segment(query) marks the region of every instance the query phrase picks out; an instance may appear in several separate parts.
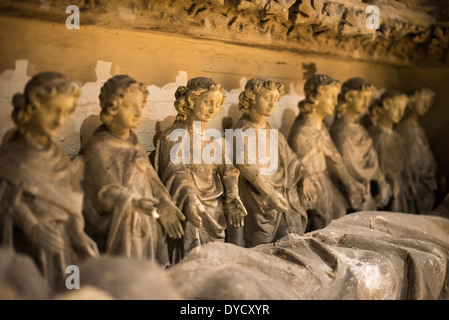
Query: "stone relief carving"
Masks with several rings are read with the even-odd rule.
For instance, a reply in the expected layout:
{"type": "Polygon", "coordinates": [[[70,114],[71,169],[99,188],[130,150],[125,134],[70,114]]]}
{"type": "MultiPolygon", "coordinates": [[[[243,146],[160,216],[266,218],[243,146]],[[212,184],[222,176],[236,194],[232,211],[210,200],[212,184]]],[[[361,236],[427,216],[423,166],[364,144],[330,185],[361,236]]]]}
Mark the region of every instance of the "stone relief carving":
{"type": "MultiPolygon", "coordinates": [[[[327,0],[245,0],[220,0],[198,1],[191,0],[121,1],[81,0],[78,4],[88,18],[86,23],[117,25],[123,24],[131,28],[155,28],[166,31],[187,34],[204,38],[266,46],[267,42],[274,48],[280,48],[323,53],[330,53],[347,57],[376,60],[401,64],[414,63],[444,63],[448,61],[449,17],[449,3],[433,1],[431,6],[426,6],[418,1],[394,1],[374,0],[370,1],[350,0],[331,1],[327,0]],[[378,30],[366,28],[367,14],[365,10],[370,3],[379,6],[381,26],[378,30]],[[132,14],[131,25],[120,18],[120,8],[125,8],[132,14]],[[438,17],[437,22],[430,12],[438,17]]],[[[55,0],[50,2],[51,8],[45,11],[45,19],[60,19],[63,15],[62,8],[73,3],[65,0],[55,0]]],[[[4,1],[1,5],[13,12],[33,13],[39,15],[39,8],[31,6],[37,1],[28,0],[29,8],[11,1],[4,1]]]]}

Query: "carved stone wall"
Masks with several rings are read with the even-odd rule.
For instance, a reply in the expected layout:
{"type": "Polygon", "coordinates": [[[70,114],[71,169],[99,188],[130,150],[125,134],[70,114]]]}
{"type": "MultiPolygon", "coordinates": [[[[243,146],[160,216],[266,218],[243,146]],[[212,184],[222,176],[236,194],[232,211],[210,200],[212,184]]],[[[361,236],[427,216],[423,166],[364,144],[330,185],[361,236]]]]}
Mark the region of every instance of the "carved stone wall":
{"type": "Polygon", "coordinates": [[[31,16],[64,23],[67,16],[64,9],[69,5],[77,5],[81,10],[81,25],[92,24],[115,28],[128,28],[143,31],[162,31],[188,35],[198,38],[218,40],[246,45],[266,47],[277,49],[336,55],[349,58],[387,62],[397,64],[440,64],[449,62],[448,50],[449,36],[449,5],[448,1],[430,0],[236,0],[113,0],[32,0],[16,1],[4,0],[0,5],[0,9],[5,13],[23,16],[31,16]],[[380,29],[367,29],[366,20],[372,13],[366,13],[366,9],[371,3],[379,7],[380,29]]]}
{"type": "Polygon", "coordinates": [[[236,102],[246,80],[258,74],[283,82],[287,90],[275,113],[268,121],[286,135],[297,112],[297,103],[303,96],[302,88],[306,78],[315,72],[328,74],[341,81],[359,75],[374,84],[378,94],[387,88],[405,90],[414,85],[428,86],[436,91],[435,105],[422,122],[441,166],[449,181],[449,151],[446,144],[449,134],[449,96],[446,89],[449,78],[448,40],[449,2],[437,0],[381,0],[371,1],[349,0],[253,0],[249,1],[217,0],[194,1],[190,0],[23,0],[19,1],[1,0],[0,5],[0,135],[13,126],[10,116],[12,94],[22,90],[27,80],[36,72],[51,70],[62,72],[79,83],[83,91],[76,113],[72,115],[57,139],[69,154],[77,154],[84,119],[99,112],[98,99],[99,89],[107,77],[121,73],[128,74],[149,85],[150,96],[138,134],[148,152],[154,149],[153,138],[175,115],[173,104],[175,87],[185,84],[188,78],[199,76],[212,77],[224,86],[228,97],[224,106],[210,125],[219,129],[241,117],[236,102]],[[380,10],[380,30],[366,29],[366,6],[376,4],[380,10]],[[65,23],[70,14],[66,12],[66,7],[72,4],[80,6],[80,30],[67,30],[65,23]]]}

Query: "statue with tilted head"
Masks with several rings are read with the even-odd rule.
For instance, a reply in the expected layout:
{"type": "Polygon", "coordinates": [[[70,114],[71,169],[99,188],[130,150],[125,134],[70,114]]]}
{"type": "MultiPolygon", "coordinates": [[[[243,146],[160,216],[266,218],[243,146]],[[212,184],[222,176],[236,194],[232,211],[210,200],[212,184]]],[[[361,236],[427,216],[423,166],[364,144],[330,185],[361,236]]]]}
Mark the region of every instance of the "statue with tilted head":
{"type": "Polygon", "coordinates": [[[407,96],[399,91],[390,90],[383,93],[380,98],[375,101],[371,104],[369,114],[372,125],[368,130],[373,140],[373,144],[378,156],[380,167],[392,189],[392,197],[387,206],[383,209],[398,212],[411,212],[415,194],[415,188],[411,182],[410,173],[406,157],[406,147],[403,140],[393,127],[402,119],[408,100],[407,96]]]}
{"type": "Polygon", "coordinates": [[[252,247],[261,244],[274,242],[289,233],[304,234],[307,224],[307,215],[305,209],[308,203],[313,203],[315,199],[315,191],[318,187],[294,152],[290,149],[284,136],[277,130],[267,123],[267,118],[271,116],[275,110],[280,99],[285,92],[283,84],[266,78],[255,77],[248,81],[243,92],[239,95],[239,109],[243,114],[236,126],[244,136],[240,140],[244,146],[240,149],[236,145],[235,164],[240,172],[239,190],[244,204],[248,211],[248,215],[245,220],[244,236],[245,246],[252,247]],[[238,161],[238,157],[244,154],[244,161],[238,161]]]}
{"type": "Polygon", "coordinates": [[[434,156],[429,144],[425,131],[419,121],[422,117],[426,115],[433,103],[435,92],[427,88],[420,88],[409,91],[408,95],[408,105],[404,116],[397,126],[396,131],[401,137],[407,147],[405,151],[409,169],[411,170],[411,181],[416,189],[416,194],[415,201],[411,209],[412,212],[419,213],[431,212],[434,208],[435,202],[435,193],[438,189],[437,178],[438,167],[434,156]]]}
{"type": "Polygon", "coordinates": [[[82,214],[82,206],[83,194],[74,174],[70,159],[52,140],[69,115],[74,112],[76,101],[80,95],[80,89],[59,73],[45,72],[34,75],[26,84],[24,92],[15,94],[13,98],[14,109],[12,115],[16,127],[4,142],[0,156],[0,213],[2,245],[12,247],[16,250],[31,255],[51,286],[62,285],[67,265],[78,264],[81,260],[98,255],[97,245],[84,233],[84,220],[82,214]]]}
{"type": "Polygon", "coordinates": [[[181,238],[183,233],[181,222],[185,217],[172,202],[170,196],[149,161],[148,156],[133,130],[139,125],[143,109],[148,96],[148,92],[145,85],[126,75],[118,75],[109,79],[101,88],[100,99],[102,125],[96,130],[87,144],[80,152],[85,164],[83,187],[85,191],[84,215],[86,220],[86,230],[98,244],[100,251],[107,254],[154,260],[163,266],[168,264],[168,255],[166,235],[171,238],[181,238]]]}
{"type": "Polygon", "coordinates": [[[363,201],[359,207],[355,208],[356,211],[370,211],[380,209],[387,205],[391,196],[391,188],[380,169],[377,152],[374,150],[372,139],[364,127],[359,121],[360,117],[366,113],[370,104],[373,91],[373,85],[360,78],[352,78],[343,83],[339,96],[339,101],[336,111],[336,118],[331,126],[330,133],[333,140],[342,157],[344,163],[352,176],[366,187],[363,201]],[[375,183],[376,194],[372,194],[371,185],[375,183]]]}
{"type": "Polygon", "coordinates": [[[178,113],[175,122],[168,129],[161,133],[156,150],[156,167],[161,178],[172,196],[173,200],[186,216],[185,233],[182,243],[173,243],[172,251],[174,255],[173,260],[178,261],[194,248],[203,244],[214,241],[225,241],[227,229],[231,226],[235,228],[242,228],[246,211],[239,197],[238,186],[239,172],[232,163],[225,162],[224,151],[225,144],[221,133],[215,129],[205,130],[205,126],[218,112],[224,103],[226,95],[222,86],[210,78],[198,77],[189,80],[186,86],[179,86],[175,94],[175,107],[178,113]]]}
{"type": "Polygon", "coordinates": [[[322,122],[325,117],[334,113],[341,84],[330,76],[318,74],[309,78],[304,85],[305,99],[299,102],[300,113],[292,126],[289,136],[289,144],[292,149],[299,157],[309,172],[318,182],[321,187],[317,192],[317,201],[309,210],[309,231],[322,228],[329,224],[332,220],[344,216],[350,208],[357,208],[362,201],[365,187],[350,174],[332,140],[327,129],[322,122]],[[343,186],[344,193],[340,191],[339,183],[343,186]]]}

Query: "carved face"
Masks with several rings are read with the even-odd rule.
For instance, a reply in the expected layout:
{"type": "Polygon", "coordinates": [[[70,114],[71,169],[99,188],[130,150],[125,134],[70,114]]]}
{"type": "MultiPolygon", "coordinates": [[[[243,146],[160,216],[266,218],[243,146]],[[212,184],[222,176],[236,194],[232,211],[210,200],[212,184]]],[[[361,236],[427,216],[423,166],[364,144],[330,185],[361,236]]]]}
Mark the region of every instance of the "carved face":
{"type": "Polygon", "coordinates": [[[405,109],[407,105],[408,101],[407,97],[404,95],[400,95],[402,96],[396,96],[392,98],[385,99],[383,102],[383,116],[388,117],[386,118],[395,124],[399,122],[402,118],[404,114],[405,109]]]}
{"type": "Polygon", "coordinates": [[[198,121],[207,122],[216,116],[222,105],[223,98],[223,94],[218,90],[213,91],[205,91],[195,100],[191,115],[191,120],[198,121]]]}
{"type": "Polygon", "coordinates": [[[409,106],[414,109],[419,116],[424,116],[428,111],[433,104],[434,94],[433,92],[429,90],[424,90],[426,91],[418,91],[415,95],[410,98],[409,102],[409,106]]]}
{"type": "Polygon", "coordinates": [[[253,112],[267,117],[271,116],[276,108],[277,104],[280,99],[280,94],[278,90],[274,90],[262,89],[256,96],[253,106],[252,105],[253,112]]]}
{"type": "Polygon", "coordinates": [[[144,96],[140,89],[135,89],[126,93],[123,98],[121,103],[118,107],[117,113],[114,117],[111,123],[111,127],[119,128],[124,129],[133,129],[137,128],[140,122],[143,106],[144,108],[144,96]]]}
{"type": "Polygon", "coordinates": [[[28,124],[28,129],[31,134],[35,133],[41,135],[45,135],[51,138],[55,136],[58,131],[62,126],[69,115],[73,112],[75,107],[76,97],[66,94],[59,94],[51,98],[35,99],[33,102],[37,109],[33,117],[28,124]]]}
{"type": "Polygon", "coordinates": [[[348,104],[347,108],[349,112],[353,112],[359,114],[364,114],[366,111],[369,105],[372,95],[372,90],[353,90],[346,93],[345,100],[346,100],[348,104]]]}
{"type": "Polygon", "coordinates": [[[319,93],[316,100],[316,105],[315,112],[319,113],[325,116],[333,113],[338,102],[339,86],[333,85],[324,85],[319,88],[319,93]]]}

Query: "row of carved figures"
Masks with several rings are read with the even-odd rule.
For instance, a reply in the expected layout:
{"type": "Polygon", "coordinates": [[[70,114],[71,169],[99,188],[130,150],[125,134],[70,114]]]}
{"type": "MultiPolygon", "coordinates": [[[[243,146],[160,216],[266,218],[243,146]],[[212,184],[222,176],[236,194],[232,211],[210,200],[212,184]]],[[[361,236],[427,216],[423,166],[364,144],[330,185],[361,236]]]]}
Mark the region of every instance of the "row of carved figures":
{"type": "MultiPolygon", "coordinates": [[[[430,107],[434,94],[428,89],[422,88],[407,95],[391,91],[386,92],[370,108],[372,123],[369,134],[360,121],[372,99],[373,87],[361,78],[353,78],[341,84],[327,75],[314,75],[305,82],[305,99],[298,104],[300,111],[287,139],[278,132],[277,150],[270,150],[270,136],[256,141],[278,156],[277,166],[271,174],[259,174],[268,163],[249,162],[250,145],[244,144],[245,161],[202,163],[173,161],[173,151],[180,143],[170,138],[175,130],[187,133],[191,144],[195,138],[194,123],[201,123],[201,133],[205,124],[216,115],[227,97],[222,86],[209,78],[193,78],[175,91],[176,120],[158,139],[153,166],[133,130],[138,127],[144,106],[149,94],[145,85],[126,75],[115,75],[104,84],[99,95],[102,123],[72,160],[51,140],[74,109],[81,90],[59,73],[45,72],[32,77],[22,93],[14,95],[12,117],[16,126],[3,137],[0,158],[0,212],[2,244],[31,255],[50,284],[60,283],[66,266],[100,254],[122,255],[139,259],[151,259],[166,267],[178,261],[194,248],[210,241],[225,241],[248,247],[274,242],[290,233],[302,234],[325,226],[335,219],[354,211],[379,209],[414,213],[431,211],[435,205],[436,175],[437,167],[423,130],[417,121],[430,107]],[[336,116],[329,130],[322,120],[335,112],[336,116]]],[[[239,108],[242,114],[234,129],[248,130],[273,129],[267,122],[284,92],[284,84],[268,79],[256,77],[248,81],[239,98],[239,108]]],[[[200,140],[202,150],[208,146],[200,140]]]]}

